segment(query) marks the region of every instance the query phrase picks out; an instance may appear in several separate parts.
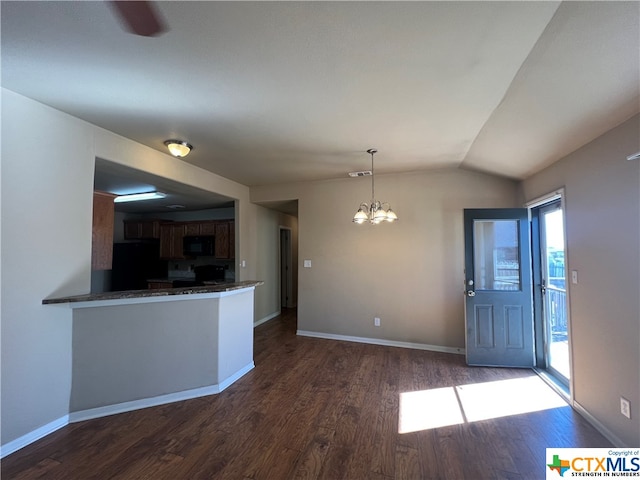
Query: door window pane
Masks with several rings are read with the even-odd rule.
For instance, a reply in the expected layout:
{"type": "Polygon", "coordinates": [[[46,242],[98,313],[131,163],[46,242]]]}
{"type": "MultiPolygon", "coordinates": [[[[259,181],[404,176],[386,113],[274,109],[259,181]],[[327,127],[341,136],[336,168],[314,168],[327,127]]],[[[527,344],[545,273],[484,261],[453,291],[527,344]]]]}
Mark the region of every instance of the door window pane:
{"type": "Polygon", "coordinates": [[[520,290],[521,278],[520,274],[518,220],[474,220],[474,254],[475,290],[520,290]]]}

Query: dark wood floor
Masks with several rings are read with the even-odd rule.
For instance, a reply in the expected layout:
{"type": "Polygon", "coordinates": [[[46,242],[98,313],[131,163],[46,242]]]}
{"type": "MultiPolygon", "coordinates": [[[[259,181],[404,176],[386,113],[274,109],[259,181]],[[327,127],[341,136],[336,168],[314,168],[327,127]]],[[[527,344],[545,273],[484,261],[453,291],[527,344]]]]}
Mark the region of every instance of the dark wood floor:
{"type": "Polygon", "coordinates": [[[468,479],[539,479],[545,476],[545,447],[607,447],[611,444],[568,407],[407,433],[398,434],[399,393],[530,376],[532,371],[466,367],[463,356],[295,336],[295,312],[289,312],[255,329],[255,369],[220,394],[73,424],[3,459],[1,467],[2,479],[244,479],[468,479]]]}

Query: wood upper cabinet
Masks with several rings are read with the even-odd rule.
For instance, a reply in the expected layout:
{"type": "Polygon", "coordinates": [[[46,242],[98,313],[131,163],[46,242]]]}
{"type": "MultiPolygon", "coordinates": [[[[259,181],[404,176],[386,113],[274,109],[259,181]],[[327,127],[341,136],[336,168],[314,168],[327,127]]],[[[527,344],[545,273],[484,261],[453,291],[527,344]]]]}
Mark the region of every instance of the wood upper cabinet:
{"type": "Polygon", "coordinates": [[[216,231],[216,222],[212,221],[208,221],[210,222],[203,222],[199,223],[200,229],[200,235],[205,235],[209,236],[211,235],[215,235],[216,231]]]}
{"type": "Polygon", "coordinates": [[[183,259],[188,258],[183,255],[183,240],[186,230],[186,225],[183,223],[165,223],[160,225],[160,257],[163,259],[183,259]]]}
{"type": "Polygon", "coordinates": [[[215,258],[224,259],[230,258],[229,255],[229,225],[228,221],[223,223],[215,223],[215,258]]]}
{"type": "Polygon", "coordinates": [[[124,220],[124,235],[125,239],[160,239],[160,222],[157,220],[124,220]]]}
{"type": "Polygon", "coordinates": [[[190,236],[197,236],[201,235],[201,232],[200,223],[194,222],[190,222],[185,224],[185,235],[190,236]]]}
{"type": "Polygon", "coordinates": [[[215,227],[217,222],[213,221],[192,221],[188,222],[184,222],[185,228],[185,235],[190,236],[211,236],[215,235],[215,227]]]}
{"type": "Polygon", "coordinates": [[[160,248],[160,258],[166,259],[171,257],[173,249],[172,234],[171,224],[160,224],[160,243],[159,241],[160,248]]]}
{"type": "Polygon", "coordinates": [[[93,213],[92,236],[92,270],[108,270],[112,269],[113,249],[114,221],[114,199],[115,195],[103,192],[95,191],[93,197],[93,213]]]}
{"type": "Polygon", "coordinates": [[[227,258],[234,259],[235,257],[235,222],[230,220],[229,225],[229,257],[227,258]]]}
{"type": "Polygon", "coordinates": [[[183,259],[190,258],[183,255],[183,240],[184,236],[215,236],[215,258],[220,259],[231,259],[235,257],[235,225],[234,221],[227,221],[214,220],[210,221],[175,222],[159,223],[160,252],[160,257],[164,259],[183,259]]]}

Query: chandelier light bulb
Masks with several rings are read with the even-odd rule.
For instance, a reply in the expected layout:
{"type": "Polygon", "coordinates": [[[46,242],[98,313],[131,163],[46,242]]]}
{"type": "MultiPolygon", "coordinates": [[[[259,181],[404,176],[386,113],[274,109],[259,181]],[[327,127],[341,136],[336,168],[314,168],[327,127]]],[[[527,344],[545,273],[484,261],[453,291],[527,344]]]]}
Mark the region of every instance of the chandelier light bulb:
{"type": "Polygon", "coordinates": [[[387,212],[387,216],[386,220],[389,222],[395,222],[393,221],[397,220],[397,215],[389,208],[387,212]]]}
{"type": "Polygon", "coordinates": [[[362,205],[358,210],[354,216],[353,221],[354,223],[361,224],[367,221],[369,218],[367,214],[364,210],[363,210],[362,205]]]}

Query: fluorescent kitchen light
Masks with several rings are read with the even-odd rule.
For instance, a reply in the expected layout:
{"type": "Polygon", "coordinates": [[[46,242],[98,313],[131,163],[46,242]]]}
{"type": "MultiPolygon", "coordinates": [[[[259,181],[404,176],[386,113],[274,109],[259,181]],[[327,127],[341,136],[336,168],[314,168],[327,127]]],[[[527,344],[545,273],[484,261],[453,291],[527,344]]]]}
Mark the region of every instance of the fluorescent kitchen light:
{"type": "Polygon", "coordinates": [[[154,192],[138,193],[132,194],[122,195],[115,197],[114,202],[117,203],[148,200],[154,199],[165,198],[166,194],[161,192],[153,191],[154,192]]]}

